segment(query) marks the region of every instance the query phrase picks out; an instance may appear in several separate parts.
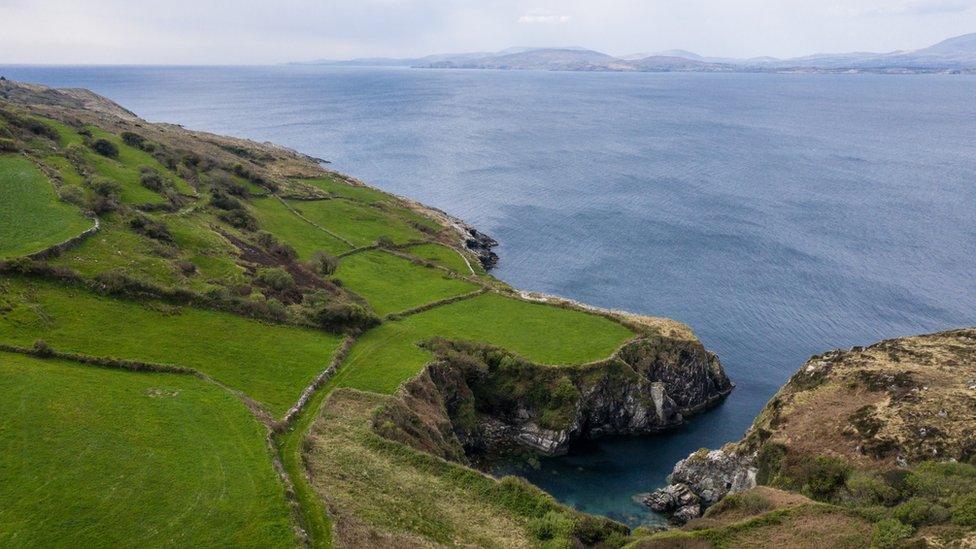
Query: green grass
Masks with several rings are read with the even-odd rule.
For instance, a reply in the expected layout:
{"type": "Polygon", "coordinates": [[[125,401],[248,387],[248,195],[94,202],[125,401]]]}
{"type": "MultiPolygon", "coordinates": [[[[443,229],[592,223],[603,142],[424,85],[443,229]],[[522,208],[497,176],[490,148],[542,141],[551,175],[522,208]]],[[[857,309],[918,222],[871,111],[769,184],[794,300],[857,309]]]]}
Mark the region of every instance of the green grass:
{"type": "Polygon", "coordinates": [[[431,355],[415,344],[436,336],[493,344],[517,353],[532,361],[543,364],[564,365],[582,364],[607,357],[634,334],[630,330],[603,317],[545,305],[526,302],[489,293],[407,317],[401,321],[387,322],[363,335],[355,345],[337,377],[339,385],[380,393],[393,393],[401,382],[414,376],[431,359],[431,355]]]}
{"type": "Polygon", "coordinates": [[[343,200],[334,199],[330,200],[307,201],[289,200],[289,204],[308,219],[358,246],[372,245],[381,236],[389,237],[393,242],[400,244],[424,238],[424,234],[412,227],[396,215],[378,208],[343,200]]]}
{"type": "Polygon", "coordinates": [[[64,183],[70,185],[80,187],[84,187],[84,180],[70,161],[66,157],[54,155],[50,155],[43,158],[44,163],[56,169],[59,173],[64,183]]]}
{"type": "Polygon", "coordinates": [[[156,284],[172,287],[180,283],[180,277],[171,261],[153,252],[158,243],[130,231],[113,221],[102,221],[102,229],[84,241],[51,261],[55,265],[68,267],[85,277],[94,277],[109,270],[119,270],[134,278],[150,281],[156,284]]]}
{"type": "Polygon", "coordinates": [[[163,196],[142,186],[140,182],[141,176],[138,167],[134,168],[86,149],[84,153],[85,162],[93,167],[96,174],[119,183],[122,187],[120,197],[122,201],[133,205],[156,204],[162,204],[167,201],[163,196]]]}
{"type": "Polygon", "coordinates": [[[251,199],[250,203],[262,229],[270,232],[289,244],[297,251],[301,259],[308,259],[317,251],[324,251],[334,255],[350,250],[352,247],[298,217],[280,202],[276,197],[251,199]]]}
{"type": "Polygon", "coordinates": [[[58,141],[61,147],[66,147],[73,144],[80,144],[84,142],[83,137],[73,128],[63,123],[56,120],[44,118],[38,118],[42,123],[54,129],[57,133],[59,137],[58,141]]]}
{"type": "Polygon", "coordinates": [[[338,180],[330,175],[324,177],[298,180],[304,183],[312,185],[321,189],[335,196],[346,198],[357,201],[368,203],[388,202],[392,198],[384,193],[377,190],[366,187],[354,186],[338,180]]]}
{"type": "Polygon", "coordinates": [[[0,259],[20,256],[39,251],[68,239],[90,228],[93,224],[76,207],[59,201],[50,182],[44,174],[26,157],[14,154],[0,155],[0,259]]]}
{"type": "Polygon", "coordinates": [[[431,302],[474,291],[478,287],[468,282],[448,277],[446,273],[440,270],[414,264],[405,259],[381,250],[371,250],[344,257],[336,274],[345,287],[366,298],[378,314],[384,315],[417,307],[431,302]]]}
{"type": "Polygon", "coordinates": [[[237,399],[224,390],[190,376],[133,373],[0,352],[0,516],[0,547],[234,546],[293,547],[295,543],[283,489],[271,465],[262,428],[237,399]]]}
{"type": "Polygon", "coordinates": [[[404,250],[407,253],[448,268],[462,275],[467,276],[472,273],[464,259],[460,256],[459,252],[451,248],[440,244],[432,243],[426,243],[412,246],[404,250]]]}
{"type": "Polygon", "coordinates": [[[134,170],[137,176],[140,174],[140,168],[147,167],[154,169],[171,182],[179,193],[187,195],[195,194],[194,189],[183,179],[167,169],[152,155],[142,150],[129,146],[119,137],[93,126],[86,127],[92,134],[93,139],[106,139],[117,145],[119,151],[118,162],[130,169],[134,170]]]}
{"type": "Polygon", "coordinates": [[[227,313],[150,303],[143,305],[128,301],[102,297],[80,289],[60,287],[47,282],[6,279],[0,289],[0,309],[12,309],[0,316],[0,342],[28,346],[40,338],[58,350],[104,357],[112,357],[179,365],[199,370],[265,404],[272,413],[280,415],[296,402],[301,392],[327,365],[340,340],[338,336],[309,329],[261,323],[227,313]]]}

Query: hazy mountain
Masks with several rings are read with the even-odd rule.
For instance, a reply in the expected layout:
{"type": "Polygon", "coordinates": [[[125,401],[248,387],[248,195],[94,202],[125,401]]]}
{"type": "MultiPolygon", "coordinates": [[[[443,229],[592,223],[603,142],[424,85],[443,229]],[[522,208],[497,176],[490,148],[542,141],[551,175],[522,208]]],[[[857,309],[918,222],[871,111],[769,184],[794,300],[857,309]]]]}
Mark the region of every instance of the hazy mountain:
{"type": "Polygon", "coordinates": [[[517,47],[495,52],[479,52],[433,55],[417,58],[369,58],[340,61],[320,60],[308,64],[356,66],[399,66],[423,68],[576,71],[621,71],[660,72],[677,71],[715,72],[745,71],[754,72],[800,71],[821,72],[932,72],[955,71],[976,72],[976,33],[948,39],[929,47],[911,51],[898,51],[886,53],[858,52],[812,55],[787,59],[768,57],[758,57],[747,59],[704,57],[686,50],[675,49],[652,53],[636,53],[619,57],[579,47],[539,48],[517,47]]]}

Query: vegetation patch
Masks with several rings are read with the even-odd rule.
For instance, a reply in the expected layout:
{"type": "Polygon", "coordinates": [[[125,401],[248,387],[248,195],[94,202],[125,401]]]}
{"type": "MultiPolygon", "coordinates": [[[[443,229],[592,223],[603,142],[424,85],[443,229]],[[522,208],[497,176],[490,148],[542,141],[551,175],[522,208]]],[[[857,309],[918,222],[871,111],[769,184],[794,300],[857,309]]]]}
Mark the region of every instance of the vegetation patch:
{"type": "Polygon", "coordinates": [[[435,337],[488,343],[516,353],[533,362],[552,365],[568,365],[581,364],[606,358],[635,334],[626,328],[606,318],[577,311],[512,299],[492,292],[433,309],[395,321],[387,322],[363,335],[354,347],[340,372],[341,385],[368,391],[390,394],[405,380],[415,375],[433,356],[417,344],[435,337]]]}
{"type": "Polygon", "coordinates": [[[472,274],[471,269],[468,264],[458,251],[445,245],[434,243],[425,243],[412,246],[405,249],[406,253],[449,269],[464,276],[472,274]]]}
{"type": "Polygon", "coordinates": [[[373,244],[385,237],[395,244],[403,244],[425,238],[425,234],[409,224],[394,213],[380,206],[372,206],[344,200],[326,200],[308,201],[288,200],[289,205],[312,222],[342,237],[357,246],[365,246],[373,244]]]}
{"type": "Polygon", "coordinates": [[[0,259],[26,255],[60,243],[92,227],[92,221],[86,218],[77,207],[58,200],[53,187],[45,175],[26,157],[14,154],[0,154],[0,259]]]}
{"type": "Polygon", "coordinates": [[[133,373],[0,352],[0,485],[0,546],[61,546],[68,540],[75,546],[228,546],[293,547],[295,542],[283,489],[273,469],[264,437],[264,430],[237,399],[221,388],[186,375],[133,373]]]}
{"type": "Polygon", "coordinates": [[[372,250],[348,256],[342,260],[336,274],[345,287],[366,298],[378,314],[382,315],[414,308],[428,303],[471,292],[478,288],[474,284],[448,276],[441,270],[416,264],[382,250],[372,250]]]}
{"type": "Polygon", "coordinates": [[[265,404],[273,414],[280,415],[294,403],[302,391],[328,363],[340,340],[339,336],[309,329],[267,324],[226,313],[150,302],[144,305],[130,301],[99,296],[84,290],[60,287],[52,283],[8,278],[0,283],[0,342],[28,347],[40,338],[59,351],[177,365],[201,371],[265,404]]]}
{"type": "Polygon", "coordinates": [[[332,392],[312,430],[303,451],[313,487],[327,503],[334,516],[339,544],[350,546],[413,546],[430,544],[516,547],[549,544],[554,548],[578,544],[618,546],[625,540],[626,528],[609,520],[586,516],[559,505],[548,495],[524,481],[509,477],[499,481],[478,472],[382,438],[371,431],[370,417],[388,398],[345,389],[332,392]]]}
{"type": "Polygon", "coordinates": [[[287,242],[295,249],[300,259],[310,259],[316,252],[324,251],[334,255],[351,250],[352,247],[324,231],[303,220],[292,212],[279,200],[273,197],[252,199],[250,202],[254,213],[261,227],[287,242]]]}

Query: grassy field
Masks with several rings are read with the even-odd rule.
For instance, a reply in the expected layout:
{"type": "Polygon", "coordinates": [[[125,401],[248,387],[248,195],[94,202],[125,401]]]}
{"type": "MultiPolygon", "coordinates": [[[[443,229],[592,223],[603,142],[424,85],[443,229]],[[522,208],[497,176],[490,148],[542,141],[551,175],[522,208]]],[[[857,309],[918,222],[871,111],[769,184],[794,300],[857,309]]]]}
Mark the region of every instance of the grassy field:
{"type": "Polygon", "coordinates": [[[330,176],[320,178],[302,179],[301,181],[319,188],[335,196],[346,198],[357,201],[368,203],[390,202],[391,197],[379,191],[365,187],[353,186],[340,181],[335,178],[330,176]]]}
{"type": "Polygon", "coordinates": [[[282,240],[290,244],[298,253],[301,259],[308,259],[317,251],[324,251],[334,255],[350,250],[351,246],[306,222],[289,210],[276,198],[256,198],[250,201],[252,208],[263,230],[269,231],[282,240]]]}
{"type": "Polygon", "coordinates": [[[289,547],[295,546],[283,489],[272,468],[262,428],[237,399],[224,390],[190,376],[135,373],[0,353],[0,514],[0,547],[224,546],[289,547]]]}
{"type": "Polygon", "coordinates": [[[59,201],[51,184],[45,175],[26,157],[14,154],[2,154],[0,158],[0,259],[25,255],[29,253],[36,252],[63,241],[84,231],[92,226],[92,221],[86,218],[77,207],[59,201]]]}
{"type": "Polygon", "coordinates": [[[418,342],[437,336],[493,344],[515,352],[530,360],[545,364],[579,364],[606,358],[634,334],[627,328],[599,316],[507,298],[493,293],[483,295],[440,307],[396,321],[386,323],[362,336],[351,352],[337,378],[340,385],[380,393],[393,393],[400,383],[416,374],[431,358],[430,354],[417,346],[418,342]]]}
{"type": "Polygon", "coordinates": [[[464,276],[472,275],[472,271],[466,262],[460,255],[458,251],[443,245],[434,243],[427,243],[411,246],[403,251],[407,253],[434,263],[448,268],[464,276]]]}
{"type": "Polygon", "coordinates": [[[0,309],[11,309],[0,317],[0,342],[28,346],[40,338],[58,350],[104,357],[113,357],[185,366],[199,370],[265,404],[272,413],[279,415],[294,403],[303,389],[328,363],[340,340],[338,336],[308,329],[261,323],[226,313],[150,303],[144,304],[102,297],[79,289],[60,287],[52,283],[7,279],[0,282],[0,309]]]}
{"type": "Polygon", "coordinates": [[[167,169],[155,158],[149,153],[125,144],[121,138],[93,126],[86,127],[91,132],[93,139],[105,139],[114,143],[118,148],[118,162],[127,167],[134,170],[138,176],[140,168],[145,167],[152,168],[169,180],[180,194],[191,195],[195,194],[194,190],[188,183],[173,172],[167,169]]]}
{"type": "Polygon", "coordinates": [[[424,234],[412,227],[396,215],[378,208],[345,200],[334,199],[330,200],[307,201],[289,200],[289,204],[308,219],[358,246],[365,246],[375,243],[377,239],[384,236],[399,244],[424,238],[424,234]]]}
{"type": "Polygon", "coordinates": [[[372,250],[344,257],[335,275],[343,282],[345,287],[366,298],[376,311],[380,315],[406,310],[431,302],[474,291],[478,287],[471,283],[448,277],[443,271],[419,265],[381,250],[372,250]]]}
{"type": "MultiPolygon", "coordinates": [[[[533,536],[534,526],[545,517],[570,526],[575,518],[574,512],[556,504],[550,496],[524,482],[513,479],[498,481],[477,472],[381,438],[370,429],[370,419],[374,410],[384,402],[384,397],[347,390],[337,390],[330,395],[321,415],[313,427],[306,445],[305,459],[313,487],[336,514],[337,543],[346,546],[427,546],[433,543],[448,546],[523,547],[538,545],[540,540],[533,536]]],[[[550,542],[552,547],[569,546],[557,531],[550,542]]]]}

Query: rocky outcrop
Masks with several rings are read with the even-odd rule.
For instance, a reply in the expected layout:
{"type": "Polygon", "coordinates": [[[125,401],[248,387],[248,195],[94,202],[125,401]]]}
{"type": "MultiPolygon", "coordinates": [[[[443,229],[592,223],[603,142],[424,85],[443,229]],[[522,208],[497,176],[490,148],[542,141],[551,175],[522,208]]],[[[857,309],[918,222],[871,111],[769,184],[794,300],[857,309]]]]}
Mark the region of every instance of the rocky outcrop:
{"type": "MultiPolygon", "coordinates": [[[[654,492],[643,501],[655,510],[672,515],[677,523],[689,519],[697,505],[699,514],[726,495],[769,482],[792,489],[803,489],[809,476],[849,469],[879,470],[905,468],[926,460],[964,462],[976,459],[976,419],[971,411],[976,410],[976,329],[973,328],[883,341],[870,346],[831,351],[811,357],[765,406],[743,439],[720,450],[700,450],[677,464],[669,478],[670,485],[654,492]],[[687,490],[698,498],[676,498],[687,490]]],[[[833,486],[817,487],[819,497],[827,498],[833,486]]]]}
{"type": "Polygon", "coordinates": [[[473,228],[465,226],[462,240],[465,248],[474,253],[483,267],[487,270],[494,268],[499,260],[499,256],[491,249],[499,245],[496,240],[483,233],[473,228]]]}
{"type": "Polygon", "coordinates": [[[688,457],[678,462],[668,479],[669,485],[655,491],[643,498],[643,502],[655,511],[670,516],[676,523],[683,523],[700,516],[707,508],[716,503],[728,494],[741,492],[755,487],[757,472],[750,457],[729,451],[701,449],[688,457]]]}
{"type": "Polygon", "coordinates": [[[400,390],[395,400],[377,415],[375,425],[380,434],[450,459],[500,452],[517,447],[549,455],[565,453],[574,441],[602,436],[650,433],[680,425],[687,416],[721,400],[733,387],[716,357],[695,341],[648,336],[626,344],[613,357],[597,363],[569,368],[533,364],[500,349],[476,344],[437,341],[430,344],[438,359],[400,390]]]}

